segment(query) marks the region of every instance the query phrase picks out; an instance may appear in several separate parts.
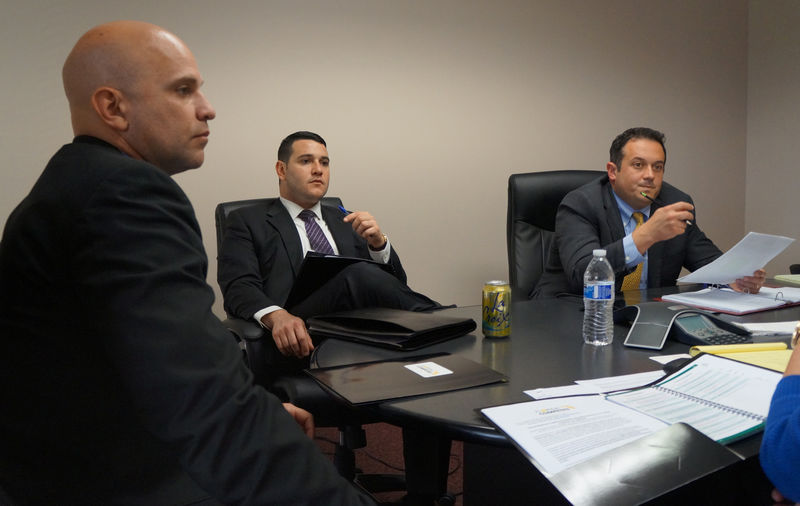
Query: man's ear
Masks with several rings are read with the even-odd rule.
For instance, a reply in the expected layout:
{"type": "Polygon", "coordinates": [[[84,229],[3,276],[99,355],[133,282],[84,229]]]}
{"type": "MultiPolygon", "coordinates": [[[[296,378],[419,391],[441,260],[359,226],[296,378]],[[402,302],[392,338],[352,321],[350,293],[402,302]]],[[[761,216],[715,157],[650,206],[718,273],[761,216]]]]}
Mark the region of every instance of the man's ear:
{"type": "Polygon", "coordinates": [[[286,165],[283,161],[279,160],[278,160],[275,167],[279,180],[284,180],[286,175],[286,165]]]}
{"type": "Polygon", "coordinates": [[[613,184],[616,180],[617,172],[617,165],[612,162],[608,162],[606,167],[609,181],[613,184]]]}
{"type": "Polygon", "coordinates": [[[91,100],[92,106],[101,121],[113,129],[119,131],[126,131],[130,125],[126,115],[128,111],[127,104],[119,90],[109,87],[99,87],[92,95],[91,100]]]}

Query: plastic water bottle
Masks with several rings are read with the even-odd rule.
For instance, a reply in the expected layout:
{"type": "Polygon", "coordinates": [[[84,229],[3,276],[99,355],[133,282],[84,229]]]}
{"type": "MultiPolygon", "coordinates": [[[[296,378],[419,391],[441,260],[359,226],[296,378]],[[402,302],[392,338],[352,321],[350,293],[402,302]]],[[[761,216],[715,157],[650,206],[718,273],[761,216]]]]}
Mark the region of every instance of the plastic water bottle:
{"type": "Polygon", "coordinates": [[[597,346],[609,345],[612,341],[614,327],[613,320],[613,314],[615,279],[613,270],[606,257],[606,250],[596,248],[593,252],[593,256],[584,274],[584,307],[583,338],[585,343],[597,346]]]}

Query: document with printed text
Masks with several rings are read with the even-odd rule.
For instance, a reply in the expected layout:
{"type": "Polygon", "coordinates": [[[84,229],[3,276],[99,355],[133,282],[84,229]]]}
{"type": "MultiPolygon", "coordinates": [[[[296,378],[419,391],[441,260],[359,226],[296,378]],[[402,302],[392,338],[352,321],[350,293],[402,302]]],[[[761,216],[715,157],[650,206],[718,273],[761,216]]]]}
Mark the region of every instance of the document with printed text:
{"type": "Polygon", "coordinates": [[[766,418],[772,394],[782,376],[777,372],[713,355],[701,354],[674,373],[646,387],[604,395],[578,396],[540,400],[485,408],[480,411],[516,444],[544,475],[551,475],[675,423],[683,422],[723,445],[760,431],[766,418]]]}

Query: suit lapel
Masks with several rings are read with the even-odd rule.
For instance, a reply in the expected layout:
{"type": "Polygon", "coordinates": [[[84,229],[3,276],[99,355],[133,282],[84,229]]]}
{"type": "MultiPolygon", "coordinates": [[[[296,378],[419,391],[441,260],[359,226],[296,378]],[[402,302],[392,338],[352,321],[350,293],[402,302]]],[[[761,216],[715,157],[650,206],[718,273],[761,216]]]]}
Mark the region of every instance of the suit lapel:
{"type": "Polygon", "coordinates": [[[337,209],[326,205],[322,205],[322,218],[326,223],[333,237],[338,249],[339,255],[352,257],[357,256],[357,252],[355,248],[355,244],[352,239],[352,228],[350,224],[344,222],[342,213],[337,209]]]}
{"type": "Polygon", "coordinates": [[[303,259],[302,246],[296,227],[292,218],[281,201],[277,198],[270,207],[268,207],[266,215],[266,222],[270,226],[277,232],[289,257],[295,278],[298,273],[303,259]]]}
{"type": "Polygon", "coordinates": [[[607,223],[611,236],[612,242],[622,239],[625,235],[624,227],[622,223],[621,216],[613,192],[611,185],[606,181],[605,185],[606,190],[603,194],[603,204],[605,208],[604,216],[606,216],[607,223]]]}
{"type": "Polygon", "coordinates": [[[661,274],[662,258],[664,250],[665,241],[660,241],[650,247],[647,252],[648,259],[647,282],[647,287],[661,287],[661,274]]]}

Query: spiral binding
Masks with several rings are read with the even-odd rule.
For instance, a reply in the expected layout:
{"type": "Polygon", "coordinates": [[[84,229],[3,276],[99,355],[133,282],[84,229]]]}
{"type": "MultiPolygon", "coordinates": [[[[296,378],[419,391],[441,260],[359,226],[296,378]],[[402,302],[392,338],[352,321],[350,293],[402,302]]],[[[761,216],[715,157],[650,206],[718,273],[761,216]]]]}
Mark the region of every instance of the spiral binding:
{"type": "Polygon", "coordinates": [[[728,406],[677,391],[656,384],[653,388],[683,399],[689,400],[704,405],[713,407],[729,413],[735,414],[762,422],[766,420],[764,416],[744,410],[728,406]]]}

